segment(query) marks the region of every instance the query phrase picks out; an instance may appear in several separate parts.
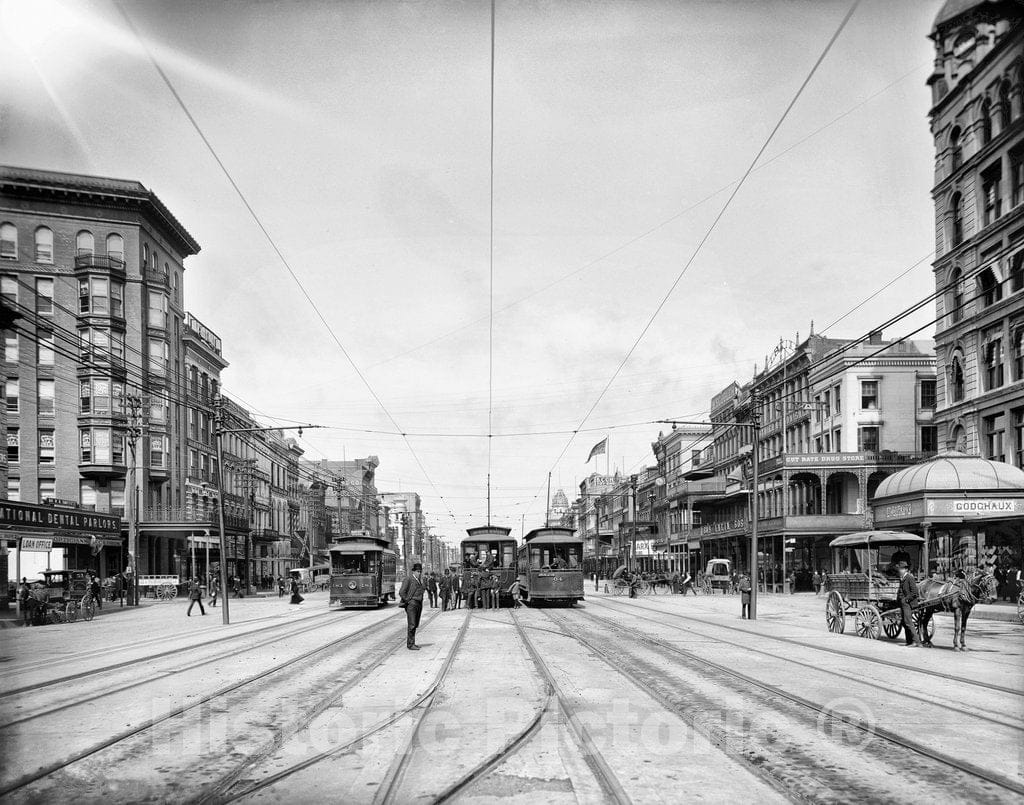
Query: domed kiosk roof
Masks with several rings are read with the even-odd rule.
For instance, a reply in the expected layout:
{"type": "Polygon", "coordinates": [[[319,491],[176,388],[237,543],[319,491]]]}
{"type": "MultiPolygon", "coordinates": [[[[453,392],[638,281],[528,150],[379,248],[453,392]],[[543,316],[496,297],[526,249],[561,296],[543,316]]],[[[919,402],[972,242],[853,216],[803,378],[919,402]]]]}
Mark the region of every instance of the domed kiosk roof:
{"type": "Polygon", "coordinates": [[[883,498],[916,493],[982,490],[1019,490],[1024,492],[1024,471],[1004,462],[994,461],[953,451],[948,451],[937,455],[928,461],[909,467],[886,478],[880,483],[875,493],[874,500],[883,498]]]}

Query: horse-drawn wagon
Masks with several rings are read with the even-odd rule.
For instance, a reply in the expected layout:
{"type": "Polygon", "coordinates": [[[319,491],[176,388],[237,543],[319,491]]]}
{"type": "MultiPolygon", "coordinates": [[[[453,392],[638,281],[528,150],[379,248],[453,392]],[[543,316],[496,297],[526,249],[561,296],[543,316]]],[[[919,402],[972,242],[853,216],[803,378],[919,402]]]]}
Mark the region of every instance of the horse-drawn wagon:
{"type": "Polygon", "coordinates": [[[84,620],[91,621],[95,615],[96,605],[91,592],[91,576],[87,570],[47,570],[42,573],[44,580],[33,585],[30,601],[33,607],[32,622],[36,624],[74,622],[81,615],[84,620]]]}

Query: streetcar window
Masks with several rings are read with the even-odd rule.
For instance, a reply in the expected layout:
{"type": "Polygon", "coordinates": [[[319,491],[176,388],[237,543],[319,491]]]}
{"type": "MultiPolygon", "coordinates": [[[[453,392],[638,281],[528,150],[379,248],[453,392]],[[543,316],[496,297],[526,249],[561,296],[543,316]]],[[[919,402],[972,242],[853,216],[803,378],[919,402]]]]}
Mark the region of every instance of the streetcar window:
{"type": "Polygon", "coordinates": [[[502,559],[501,564],[505,567],[511,567],[514,562],[514,544],[506,544],[502,546],[502,559]]]}

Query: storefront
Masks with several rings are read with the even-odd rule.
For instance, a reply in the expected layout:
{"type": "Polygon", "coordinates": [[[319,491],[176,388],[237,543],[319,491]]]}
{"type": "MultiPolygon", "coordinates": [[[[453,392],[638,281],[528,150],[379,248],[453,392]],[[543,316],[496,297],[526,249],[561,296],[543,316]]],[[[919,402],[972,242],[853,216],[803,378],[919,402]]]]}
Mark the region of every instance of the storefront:
{"type": "Polygon", "coordinates": [[[1024,567],[1024,471],[1005,463],[974,457],[951,451],[892,475],[881,482],[872,501],[875,529],[910,531],[925,537],[924,561],[930,572],[942,578],[979,568],[993,572],[1000,583],[1000,597],[1004,597],[1006,580],[1011,572],[1024,567]]]}
{"type": "Polygon", "coordinates": [[[93,570],[102,578],[114,575],[124,568],[126,557],[121,530],[121,519],[116,516],[100,514],[73,506],[40,505],[0,500],[0,540],[12,550],[8,558],[9,573],[13,570],[16,577],[37,572],[41,565],[54,569],[70,569],[93,570]],[[45,553],[45,562],[40,560],[45,553]]]}

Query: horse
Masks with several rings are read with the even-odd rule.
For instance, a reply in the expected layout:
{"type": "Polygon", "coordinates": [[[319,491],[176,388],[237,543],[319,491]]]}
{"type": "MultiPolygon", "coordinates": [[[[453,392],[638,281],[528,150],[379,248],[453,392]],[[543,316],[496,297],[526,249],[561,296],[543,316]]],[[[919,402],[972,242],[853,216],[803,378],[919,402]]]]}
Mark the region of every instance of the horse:
{"type": "Polygon", "coordinates": [[[938,610],[952,611],[954,616],[953,651],[967,651],[965,640],[967,620],[975,603],[989,603],[996,598],[997,584],[995,577],[984,570],[976,569],[967,577],[961,572],[960,577],[945,581],[926,579],[918,584],[921,598],[919,625],[920,636],[924,645],[930,647],[933,645],[927,637],[927,627],[933,613],[938,610]],[[934,600],[932,606],[927,603],[934,600]]]}

